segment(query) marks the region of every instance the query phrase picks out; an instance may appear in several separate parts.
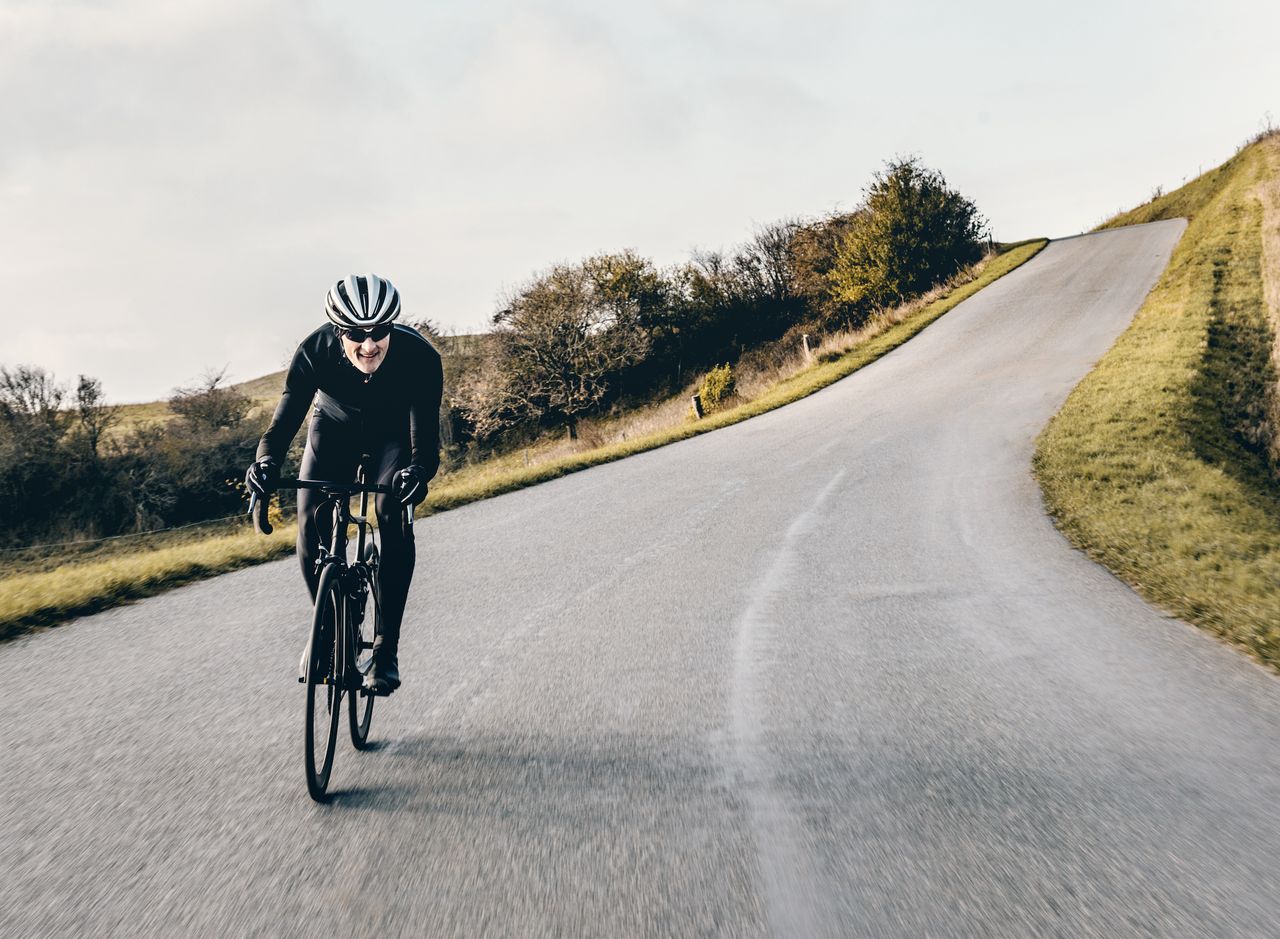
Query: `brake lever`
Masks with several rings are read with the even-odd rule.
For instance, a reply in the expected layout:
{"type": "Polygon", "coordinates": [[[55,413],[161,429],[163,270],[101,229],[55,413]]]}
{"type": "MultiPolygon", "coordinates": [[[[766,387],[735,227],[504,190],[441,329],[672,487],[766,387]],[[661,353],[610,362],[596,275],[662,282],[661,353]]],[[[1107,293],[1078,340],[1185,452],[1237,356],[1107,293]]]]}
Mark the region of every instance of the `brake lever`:
{"type": "Polygon", "coordinates": [[[268,502],[260,498],[258,492],[251,492],[248,513],[253,521],[254,527],[260,534],[267,535],[272,534],[273,528],[268,519],[268,502]]]}

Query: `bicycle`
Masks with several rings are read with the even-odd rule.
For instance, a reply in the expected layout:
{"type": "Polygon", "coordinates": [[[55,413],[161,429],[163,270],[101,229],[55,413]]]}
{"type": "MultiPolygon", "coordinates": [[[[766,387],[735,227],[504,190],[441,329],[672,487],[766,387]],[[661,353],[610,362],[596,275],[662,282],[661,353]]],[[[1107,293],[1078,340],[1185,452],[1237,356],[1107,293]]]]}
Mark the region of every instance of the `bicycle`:
{"type": "MultiPolygon", "coordinates": [[[[348,702],[349,731],[354,748],[367,750],[375,696],[363,688],[363,677],[370,665],[373,640],[382,625],[377,575],[380,554],[369,514],[369,495],[392,493],[391,486],[365,483],[367,456],[362,458],[355,484],[288,478],[279,480],[275,489],[310,489],[322,492],[325,498],[314,512],[331,511],[334,517],[329,546],[321,545],[316,563],[319,574],[305,673],[298,681],[306,685],[304,764],[308,792],[314,800],[324,802],[332,769],[344,694],[348,702]],[[355,561],[348,562],[348,528],[353,522],[358,528],[355,561]],[[350,497],[361,496],[359,515],[351,515],[350,497]]],[[[274,530],[267,519],[267,501],[252,493],[249,511],[256,529],[264,535],[274,530]]],[[[414,515],[408,508],[402,522],[411,530],[414,515]]]]}

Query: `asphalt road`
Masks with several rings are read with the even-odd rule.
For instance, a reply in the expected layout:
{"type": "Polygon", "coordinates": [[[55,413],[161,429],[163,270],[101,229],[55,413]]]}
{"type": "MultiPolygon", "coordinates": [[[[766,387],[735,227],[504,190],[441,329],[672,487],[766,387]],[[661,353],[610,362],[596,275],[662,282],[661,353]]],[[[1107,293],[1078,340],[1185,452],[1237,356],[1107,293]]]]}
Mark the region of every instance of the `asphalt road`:
{"type": "Polygon", "coordinates": [[[3,935],[424,935],[1275,936],[1280,916],[1280,682],[1233,650],[1156,611],[1065,543],[1046,517],[1029,466],[1034,436],[1129,320],[1166,261],[1183,223],[1167,222],[1055,242],[1034,260],[965,303],[897,352],[809,399],[729,429],[430,519],[417,526],[420,553],[401,665],[407,684],[375,714],[376,752],[339,751],[330,806],[307,799],[301,769],[302,693],[293,676],[307,618],[305,594],[293,560],[245,570],[0,646],[0,931],[3,935]]]}

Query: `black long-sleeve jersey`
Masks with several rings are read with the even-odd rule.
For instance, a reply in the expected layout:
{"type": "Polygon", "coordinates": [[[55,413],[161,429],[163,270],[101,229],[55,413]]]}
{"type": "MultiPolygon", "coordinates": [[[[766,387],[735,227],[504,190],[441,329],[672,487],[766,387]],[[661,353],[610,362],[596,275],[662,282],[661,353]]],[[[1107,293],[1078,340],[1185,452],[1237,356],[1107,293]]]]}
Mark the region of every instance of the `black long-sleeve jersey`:
{"type": "Polygon", "coordinates": [[[394,325],[388,350],[382,363],[372,375],[366,375],[348,361],[335,327],[325,324],[301,342],[286,375],[284,390],[271,422],[258,447],[257,457],[271,456],[280,464],[312,404],[326,418],[355,426],[363,432],[375,436],[407,435],[411,462],[421,466],[431,478],[439,467],[439,411],[443,386],[442,360],[435,347],[415,330],[399,324],[394,325]]]}

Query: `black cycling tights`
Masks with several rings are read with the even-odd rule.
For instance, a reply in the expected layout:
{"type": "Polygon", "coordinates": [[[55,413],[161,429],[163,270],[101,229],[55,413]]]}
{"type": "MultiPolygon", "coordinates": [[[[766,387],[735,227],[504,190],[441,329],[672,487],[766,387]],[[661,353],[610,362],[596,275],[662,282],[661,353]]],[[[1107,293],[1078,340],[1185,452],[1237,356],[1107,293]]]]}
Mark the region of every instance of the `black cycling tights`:
{"type": "MultiPolygon", "coordinates": [[[[383,485],[389,484],[395,472],[407,465],[409,452],[407,436],[362,433],[358,428],[328,418],[313,411],[299,473],[299,478],[335,481],[354,481],[361,455],[367,453],[372,457],[372,480],[383,485]]],[[[416,558],[412,533],[403,530],[401,505],[389,495],[377,495],[376,502],[381,550],[379,577],[380,600],[383,616],[383,633],[391,643],[397,640],[416,558]]],[[[317,519],[314,512],[323,501],[323,494],[312,490],[298,490],[298,555],[313,602],[319,579],[315,567],[320,545],[329,543],[332,529],[331,513],[321,512],[317,519]]]]}

